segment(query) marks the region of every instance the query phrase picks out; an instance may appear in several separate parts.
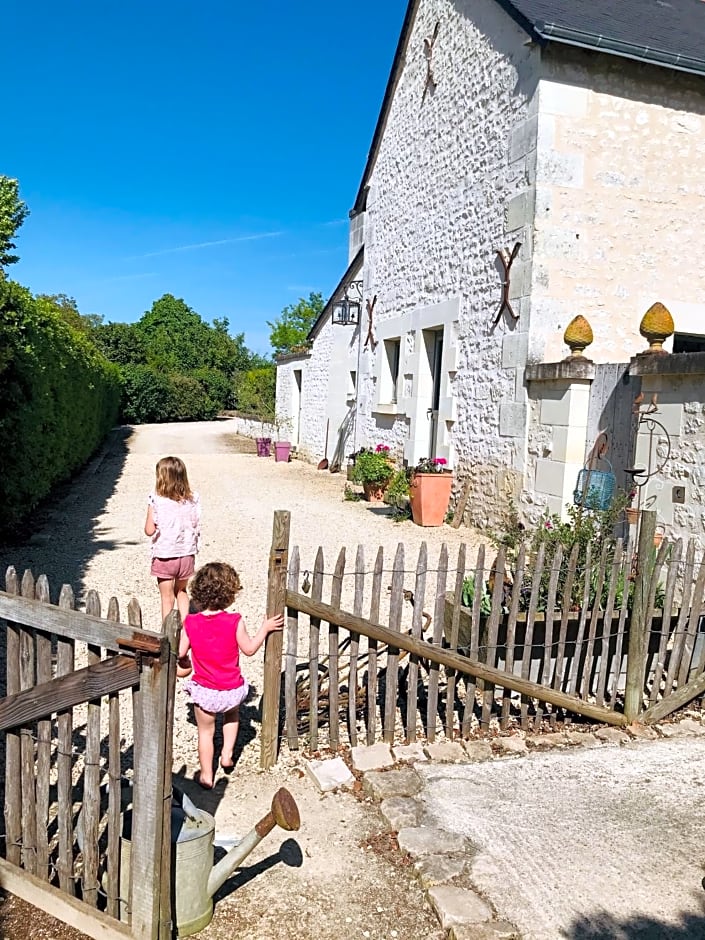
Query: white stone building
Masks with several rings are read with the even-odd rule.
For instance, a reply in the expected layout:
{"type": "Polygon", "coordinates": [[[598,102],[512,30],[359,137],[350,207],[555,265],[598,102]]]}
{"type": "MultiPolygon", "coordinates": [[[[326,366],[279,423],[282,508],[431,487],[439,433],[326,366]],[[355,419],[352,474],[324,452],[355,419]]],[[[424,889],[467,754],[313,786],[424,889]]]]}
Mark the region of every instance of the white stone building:
{"type": "MultiPolygon", "coordinates": [[[[311,333],[311,352],[279,364],[278,409],[295,416],[299,447],[314,461],[322,457],[327,425],[330,429],[327,457],[385,441],[410,465],[429,454],[447,457],[458,482],[471,481],[468,521],[491,525],[511,498],[559,511],[590,444],[586,400],[580,407],[579,433],[569,432],[562,412],[556,433],[536,433],[541,417],[526,369],[563,358],[562,332],[577,313],[587,317],[596,336],[588,354],[597,363],[625,363],[646,345],[637,332],[642,314],[657,299],[670,309],[676,321],[675,351],[705,349],[705,226],[705,4],[701,0],[604,0],[410,0],[362,181],[351,213],[349,269],[311,333]],[[333,326],[330,315],[349,282],[361,281],[363,305],[358,326],[333,326]],[[503,263],[516,245],[503,309],[503,263]],[[531,446],[541,438],[542,453],[531,446]]],[[[564,385],[543,382],[541,396],[566,405],[564,385]]],[[[573,384],[568,393],[575,402],[590,395],[590,377],[573,384]]]]}

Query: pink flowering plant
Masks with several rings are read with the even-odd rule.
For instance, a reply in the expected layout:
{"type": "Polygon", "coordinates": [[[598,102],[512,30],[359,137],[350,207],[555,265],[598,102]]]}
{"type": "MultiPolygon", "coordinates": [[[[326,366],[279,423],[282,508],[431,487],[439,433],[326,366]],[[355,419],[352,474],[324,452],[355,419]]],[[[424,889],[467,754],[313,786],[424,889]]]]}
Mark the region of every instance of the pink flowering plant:
{"type": "Polygon", "coordinates": [[[395,466],[390,454],[390,448],[383,444],[378,444],[374,450],[362,449],[356,455],[351,477],[354,482],[376,486],[385,487],[395,472],[395,466]]]}
{"type": "Polygon", "coordinates": [[[414,469],[414,473],[441,473],[448,470],[447,461],[445,457],[427,457],[420,460],[414,469]]]}

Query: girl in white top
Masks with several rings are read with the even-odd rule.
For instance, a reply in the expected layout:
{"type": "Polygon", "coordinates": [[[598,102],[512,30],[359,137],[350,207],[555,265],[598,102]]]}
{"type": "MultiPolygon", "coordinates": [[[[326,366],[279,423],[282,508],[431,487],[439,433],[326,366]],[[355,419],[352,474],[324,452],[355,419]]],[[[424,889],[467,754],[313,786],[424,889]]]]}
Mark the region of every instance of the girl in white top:
{"type": "Polygon", "coordinates": [[[151,574],[156,577],[161,599],[161,614],[163,622],[176,603],[183,622],[189,611],[189,600],[185,586],[195,570],[195,556],[200,547],[201,509],[199,495],[191,490],[184,463],[178,458],[170,456],[160,459],[156,466],[156,481],[155,490],[149,497],[144,531],[152,540],[152,553],[151,574]]]}

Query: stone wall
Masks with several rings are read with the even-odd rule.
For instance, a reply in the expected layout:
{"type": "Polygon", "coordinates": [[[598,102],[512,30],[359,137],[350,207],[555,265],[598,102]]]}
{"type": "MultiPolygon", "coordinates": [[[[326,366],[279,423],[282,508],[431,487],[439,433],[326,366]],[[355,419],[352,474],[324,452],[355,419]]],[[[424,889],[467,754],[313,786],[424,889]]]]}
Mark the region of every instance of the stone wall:
{"type": "Polygon", "coordinates": [[[575,314],[584,314],[591,323],[595,337],[589,356],[597,362],[627,360],[644,347],[637,330],[641,316],[654,301],[661,301],[670,309],[683,332],[705,333],[705,267],[687,261],[705,255],[705,179],[700,169],[705,163],[705,89],[701,78],[624,59],[555,46],[544,54],[544,71],[539,90],[535,241],[533,255],[530,360],[551,361],[562,356],[562,332],[575,314]]]}
{"type": "Polygon", "coordinates": [[[637,356],[629,366],[633,374],[641,376],[643,397],[642,410],[656,397],[656,411],[642,420],[637,435],[635,466],[658,471],[642,489],[641,508],[656,509],[657,519],[671,538],[696,536],[700,548],[705,547],[705,353],[689,353],[667,356],[637,356]]]}
{"type": "Polygon", "coordinates": [[[373,444],[381,440],[403,449],[410,462],[428,455],[426,413],[431,391],[420,387],[419,363],[424,366],[424,345],[433,326],[445,331],[439,455],[448,456],[459,480],[470,478],[474,486],[467,517],[479,525],[494,522],[509,494],[518,492],[523,474],[526,442],[526,396],[522,376],[527,354],[528,294],[530,283],[533,166],[536,146],[535,93],[538,81],[539,52],[525,42],[527,37],[493,0],[439,0],[420,4],[370,183],[365,220],[365,296],[376,296],[375,321],[378,335],[401,338],[400,399],[395,412],[385,411],[380,388],[385,343],[363,353],[360,443],[373,444]],[[518,240],[523,245],[514,265],[511,298],[518,321],[505,312],[495,327],[491,326],[499,307],[502,279],[495,251],[518,240]],[[427,68],[423,45],[439,22],[432,60],[433,86],[426,86],[427,68]]]}
{"type": "Polygon", "coordinates": [[[359,332],[357,327],[332,326],[329,315],[321,325],[310,352],[299,356],[287,356],[277,362],[276,406],[278,419],[289,422],[291,438],[304,458],[316,463],[324,456],[327,432],[328,438],[327,456],[331,463],[336,455],[341,464],[345,454],[353,451],[356,374],[359,332]],[[300,396],[296,379],[296,372],[300,373],[300,396]]]}

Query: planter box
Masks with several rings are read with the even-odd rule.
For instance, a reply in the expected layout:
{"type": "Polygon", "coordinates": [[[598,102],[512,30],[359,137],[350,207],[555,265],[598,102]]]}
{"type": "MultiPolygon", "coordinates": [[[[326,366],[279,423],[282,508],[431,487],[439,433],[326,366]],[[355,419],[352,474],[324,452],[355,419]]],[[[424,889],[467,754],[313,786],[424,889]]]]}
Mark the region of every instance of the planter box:
{"type": "Polygon", "coordinates": [[[439,526],[443,524],[447,515],[451,492],[453,475],[450,471],[439,473],[415,473],[410,482],[410,489],[409,494],[413,521],[417,524],[423,526],[439,526]]]}
{"type": "Polygon", "coordinates": [[[288,462],[290,458],[291,448],[290,442],[275,442],[275,462],[288,462]]]}

